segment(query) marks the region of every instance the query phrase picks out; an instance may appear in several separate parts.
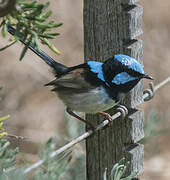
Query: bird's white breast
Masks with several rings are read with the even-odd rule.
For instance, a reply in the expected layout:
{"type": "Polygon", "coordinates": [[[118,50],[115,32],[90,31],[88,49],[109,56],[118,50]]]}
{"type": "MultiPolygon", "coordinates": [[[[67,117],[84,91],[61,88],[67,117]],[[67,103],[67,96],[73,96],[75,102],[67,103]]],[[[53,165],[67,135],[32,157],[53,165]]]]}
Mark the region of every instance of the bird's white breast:
{"type": "Polygon", "coordinates": [[[106,92],[105,88],[102,86],[93,89],[86,93],[85,92],[81,93],[73,94],[63,96],[62,97],[60,93],[60,97],[66,105],[68,107],[72,109],[73,110],[80,112],[91,113],[95,113],[107,110],[114,106],[115,105],[115,101],[109,97],[107,93],[106,92]]]}

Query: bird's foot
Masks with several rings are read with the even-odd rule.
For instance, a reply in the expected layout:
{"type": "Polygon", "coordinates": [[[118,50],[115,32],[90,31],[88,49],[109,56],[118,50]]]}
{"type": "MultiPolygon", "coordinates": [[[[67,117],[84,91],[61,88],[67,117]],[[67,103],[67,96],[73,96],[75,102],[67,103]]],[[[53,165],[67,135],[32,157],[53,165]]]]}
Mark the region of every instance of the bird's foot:
{"type": "Polygon", "coordinates": [[[112,121],[113,121],[112,116],[109,114],[105,112],[99,112],[97,113],[103,116],[107,118],[106,119],[110,122],[109,123],[108,125],[110,126],[112,121]]]}
{"type": "Polygon", "coordinates": [[[94,131],[95,129],[95,127],[89,122],[82,118],[76,114],[69,108],[67,107],[66,109],[67,113],[74,117],[82,122],[86,124],[90,127],[90,129],[94,131]]]}

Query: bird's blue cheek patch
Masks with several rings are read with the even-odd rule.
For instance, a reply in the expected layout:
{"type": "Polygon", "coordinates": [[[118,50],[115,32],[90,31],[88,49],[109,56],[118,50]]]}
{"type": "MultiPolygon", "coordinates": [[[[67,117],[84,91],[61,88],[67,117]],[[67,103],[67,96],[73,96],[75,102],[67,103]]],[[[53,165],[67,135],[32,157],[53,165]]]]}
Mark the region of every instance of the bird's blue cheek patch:
{"type": "Polygon", "coordinates": [[[117,74],[112,81],[112,83],[115,83],[117,85],[124,84],[130,81],[132,81],[138,79],[137,77],[130,76],[128,73],[124,72],[117,74]]]}
{"type": "Polygon", "coordinates": [[[102,67],[103,63],[94,61],[88,61],[87,64],[89,65],[90,69],[93,73],[96,73],[98,78],[103,81],[105,82],[105,80],[103,74],[102,67]]]}

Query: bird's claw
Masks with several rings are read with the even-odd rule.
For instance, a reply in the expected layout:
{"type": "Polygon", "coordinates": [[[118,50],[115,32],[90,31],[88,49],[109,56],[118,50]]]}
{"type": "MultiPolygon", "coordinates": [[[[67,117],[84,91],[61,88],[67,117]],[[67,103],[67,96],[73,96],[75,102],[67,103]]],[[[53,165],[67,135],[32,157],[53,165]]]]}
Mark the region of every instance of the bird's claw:
{"type": "Polygon", "coordinates": [[[111,126],[111,123],[113,120],[111,115],[105,112],[99,112],[100,115],[105,116],[105,118],[109,121],[108,126],[111,126]]]}
{"type": "Polygon", "coordinates": [[[95,128],[91,123],[80,117],[76,114],[69,108],[67,107],[66,109],[67,113],[68,113],[72,116],[84,123],[89,126],[89,129],[93,131],[95,130],[95,128]]]}

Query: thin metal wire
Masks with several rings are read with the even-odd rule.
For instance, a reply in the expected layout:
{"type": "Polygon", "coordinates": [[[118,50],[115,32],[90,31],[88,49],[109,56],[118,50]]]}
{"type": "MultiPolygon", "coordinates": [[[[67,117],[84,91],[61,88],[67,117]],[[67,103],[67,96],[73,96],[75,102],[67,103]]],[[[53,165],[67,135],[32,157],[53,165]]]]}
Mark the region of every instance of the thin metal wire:
{"type": "Polygon", "coordinates": [[[170,77],[169,77],[154,87],[155,92],[156,91],[160,88],[167,84],[169,81],[170,83],[170,77]]]}
{"type": "MultiPolygon", "coordinates": [[[[52,154],[48,157],[52,158],[58,155],[68,149],[72,147],[76,144],[80,142],[88,137],[99,130],[104,128],[105,126],[109,124],[109,120],[106,120],[104,121],[96,127],[94,131],[93,130],[89,130],[80,136],[74,139],[67,144],[55,151],[51,153],[52,154]]],[[[28,173],[34,169],[38,167],[44,163],[44,160],[40,160],[29,167],[25,169],[24,173],[28,173]]],[[[121,114],[122,113],[118,112],[112,116],[112,119],[115,120],[117,118],[121,116],[121,114]]]]}
{"type": "MultiPolygon", "coordinates": [[[[72,147],[76,144],[84,140],[91,135],[99,130],[103,129],[106,126],[110,123],[109,120],[106,120],[104,121],[96,127],[94,131],[93,130],[89,130],[80,136],[74,139],[65,145],[58,149],[52,153],[51,154],[49,157],[52,158],[60,154],[66,150],[67,150],[72,147]]],[[[24,172],[25,174],[28,173],[38,167],[44,163],[44,160],[41,160],[33,164],[27,168],[26,168],[24,172]]],[[[165,85],[169,82],[170,82],[170,77],[169,77],[163,81],[155,86],[153,91],[153,93],[165,85]]],[[[118,112],[112,116],[112,120],[114,120],[121,116],[122,113],[120,112],[118,112]]],[[[149,93],[145,93],[143,96],[143,99],[146,99],[149,95],[149,93]]],[[[144,102],[142,101],[140,104],[141,104],[144,102]]],[[[151,84],[150,89],[152,86],[151,84]]]]}
{"type": "MultiPolygon", "coordinates": [[[[160,88],[164,86],[169,82],[170,82],[170,76],[164,80],[155,86],[154,87],[153,83],[151,83],[149,84],[150,88],[145,90],[143,96],[143,100],[146,101],[144,100],[148,98],[149,101],[154,95],[156,91],[160,88]],[[149,97],[150,96],[152,97],[149,97]]],[[[139,103],[142,104],[142,103],[143,102],[139,103]]],[[[137,107],[139,105],[138,103],[137,107]]]]}

